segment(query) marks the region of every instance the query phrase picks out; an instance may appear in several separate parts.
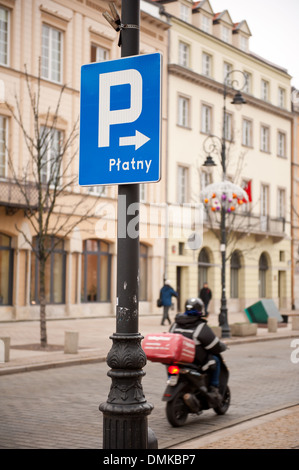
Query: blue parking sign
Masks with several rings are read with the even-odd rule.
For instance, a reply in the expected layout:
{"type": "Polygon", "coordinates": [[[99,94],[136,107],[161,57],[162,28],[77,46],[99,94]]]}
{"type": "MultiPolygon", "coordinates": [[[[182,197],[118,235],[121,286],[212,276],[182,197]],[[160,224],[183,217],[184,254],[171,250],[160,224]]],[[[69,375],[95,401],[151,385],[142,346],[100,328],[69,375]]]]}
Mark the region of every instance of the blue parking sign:
{"type": "Polygon", "coordinates": [[[79,179],[79,184],[84,186],[157,182],[160,178],[160,145],[161,123],[161,67],[162,57],[160,53],[149,54],[127,57],[115,60],[85,65],[81,67],[80,126],[79,179]]]}

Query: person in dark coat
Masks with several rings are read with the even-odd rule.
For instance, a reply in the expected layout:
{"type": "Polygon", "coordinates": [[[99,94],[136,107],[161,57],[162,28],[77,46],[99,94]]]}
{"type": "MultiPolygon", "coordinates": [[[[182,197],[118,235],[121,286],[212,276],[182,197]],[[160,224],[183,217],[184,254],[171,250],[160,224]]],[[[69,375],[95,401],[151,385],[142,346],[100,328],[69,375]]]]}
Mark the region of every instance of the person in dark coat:
{"type": "Polygon", "coordinates": [[[200,299],[203,301],[205,309],[205,315],[207,318],[209,314],[208,311],[208,306],[210,301],[212,297],[212,292],[207,283],[204,283],[199,295],[200,299]]]}
{"type": "Polygon", "coordinates": [[[178,293],[172,288],[169,280],[166,280],[164,284],[164,285],[160,291],[160,298],[162,302],[163,310],[163,315],[161,323],[161,325],[164,325],[165,320],[168,320],[169,324],[171,324],[171,321],[169,317],[169,310],[172,304],[172,297],[178,297],[178,293]]]}
{"type": "Polygon", "coordinates": [[[185,308],[185,313],[176,315],[175,322],[170,329],[170,333],[179,333],[193,340],[196,345],[196,352],[194,362],[203,372],[208,370],[211,367],[209,391],[218,395],[219,391],[220,361],[217,355],[227,349],[226,345],[220,341],[211,328],[207,325],[207,321],[202,317],[203,301],[198,298],[191,298],[186,301],[185,308]]]}

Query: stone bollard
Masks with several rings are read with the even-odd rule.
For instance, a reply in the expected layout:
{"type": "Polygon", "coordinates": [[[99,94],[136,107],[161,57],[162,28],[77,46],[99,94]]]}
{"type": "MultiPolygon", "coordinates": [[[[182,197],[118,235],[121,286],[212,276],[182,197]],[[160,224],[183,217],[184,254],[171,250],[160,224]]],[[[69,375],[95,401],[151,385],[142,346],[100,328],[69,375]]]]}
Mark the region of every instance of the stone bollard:
{"type": "Polygon", "coordinates": [[[292,318],[292,330],[299,330],[299,315],[293,315],[292,318]]]}
{"type": "Polygon", "coordinates": [[[10,344],[10,337],[0,337],[0,363],[9,362],[10,344]]]}
{"type": "Polygon", "coordinates": [[[74,354],[78,353],[78,341],[79,333],[74,331],[65,331],[65,336],[64,353],[67,354],[74,354]]]}
{"type": "Polygon", "coordinates": [[[268,325],[268,332],[275,333],[277,332],[277,319],[275,318],[268,317],[267,323],[268,325]]]}

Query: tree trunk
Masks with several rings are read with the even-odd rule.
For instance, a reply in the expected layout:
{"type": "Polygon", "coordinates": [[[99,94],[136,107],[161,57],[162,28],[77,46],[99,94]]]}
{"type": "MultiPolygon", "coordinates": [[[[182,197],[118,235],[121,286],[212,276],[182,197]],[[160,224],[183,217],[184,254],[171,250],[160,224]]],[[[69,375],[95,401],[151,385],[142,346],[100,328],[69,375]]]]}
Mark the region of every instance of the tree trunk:
{"type": "Polygon", "coordinates": [[[47,346],[47,339],[46,316],[46,302],[45,279],[46,261],[43,256],[41,260],[40,258],[39,267],[39,289],[40,311],[40,340],[42,348],[47,346]]]}

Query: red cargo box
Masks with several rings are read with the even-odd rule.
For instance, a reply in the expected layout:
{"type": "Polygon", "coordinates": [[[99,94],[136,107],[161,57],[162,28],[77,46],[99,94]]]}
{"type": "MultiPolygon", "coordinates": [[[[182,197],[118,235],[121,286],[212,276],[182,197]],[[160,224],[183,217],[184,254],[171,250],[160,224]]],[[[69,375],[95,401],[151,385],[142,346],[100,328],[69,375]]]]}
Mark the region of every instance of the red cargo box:
{"type": "Polygon", "coordinates": [[[168,333],[162,333],[160,334],[150,334],[146,335],[142,343],[142,347],[148,359],[153,362],[159,362],[167,364],[175,362],[181,362],[192,363],[195,356],[195,345],[194,341],[180,334],[168,333]]]}

